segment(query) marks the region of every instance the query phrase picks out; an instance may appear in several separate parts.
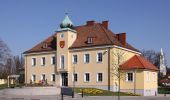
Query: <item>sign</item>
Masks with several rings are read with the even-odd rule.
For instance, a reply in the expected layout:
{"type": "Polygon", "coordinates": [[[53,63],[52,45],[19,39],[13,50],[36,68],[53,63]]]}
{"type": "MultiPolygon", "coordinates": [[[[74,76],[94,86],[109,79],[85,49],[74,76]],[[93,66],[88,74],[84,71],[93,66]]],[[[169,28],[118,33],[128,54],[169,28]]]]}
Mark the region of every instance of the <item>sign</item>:
{"type": "Polygon", "coordinates": [[[64,48],[65,44],[65,41],[60,41],[60,47],[63,48],[64,48]]]}

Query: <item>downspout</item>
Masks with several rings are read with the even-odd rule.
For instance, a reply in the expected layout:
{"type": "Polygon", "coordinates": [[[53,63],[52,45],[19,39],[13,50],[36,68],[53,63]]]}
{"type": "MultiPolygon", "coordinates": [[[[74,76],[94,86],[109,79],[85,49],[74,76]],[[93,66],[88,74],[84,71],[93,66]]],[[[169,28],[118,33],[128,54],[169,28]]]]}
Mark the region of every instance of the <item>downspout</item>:
{"type": "Polygon", "coordinates": [[[110,47],[108,47],[108,89],[110,92],[110,47]]]}
{"type": "Polygon", "coordinates": [[[134,94],[136,94],[136,69],[134,69],[134,94]]]}

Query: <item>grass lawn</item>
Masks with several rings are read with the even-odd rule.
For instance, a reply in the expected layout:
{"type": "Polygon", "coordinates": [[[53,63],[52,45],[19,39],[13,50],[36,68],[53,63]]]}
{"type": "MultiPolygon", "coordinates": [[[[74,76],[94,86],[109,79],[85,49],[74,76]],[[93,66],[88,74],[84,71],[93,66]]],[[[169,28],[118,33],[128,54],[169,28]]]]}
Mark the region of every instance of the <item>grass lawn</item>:
{"type": "MultiPolygon", "coordinates": [[[[93,88],[75,88],[75,92],[78,93],[82,93],[82,89],[85,96],[117,96],[118,94],[118,92],[115,92],[104,90],[93,88]]],[[[130,93],[120,92],[120,96],[141,96],[136,94],[130,93]]]]}
{"type": "Polygon", "coordinates": [[[158,93],[163,94],[170,94],[170,88],[158,88],[158,93]]]}
{"type": "Polygon", "coordinates": [[[0,86],[0,90],[3,89],[4,89],[8,87],[7,84],[1,84],[0,86]]]}

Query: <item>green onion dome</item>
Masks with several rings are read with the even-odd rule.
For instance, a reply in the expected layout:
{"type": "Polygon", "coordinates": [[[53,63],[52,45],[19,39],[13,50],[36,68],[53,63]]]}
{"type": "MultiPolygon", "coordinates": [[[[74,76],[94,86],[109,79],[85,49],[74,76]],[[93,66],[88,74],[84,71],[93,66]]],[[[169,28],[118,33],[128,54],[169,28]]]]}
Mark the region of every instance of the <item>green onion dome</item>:
{"type": "Polygon", "coordinates": [[[73,23],[72,22],[68,16],[67,14],[64,19],[60,25],[61,30],[63,28],[67,28],[74,29],[73,23]]]}

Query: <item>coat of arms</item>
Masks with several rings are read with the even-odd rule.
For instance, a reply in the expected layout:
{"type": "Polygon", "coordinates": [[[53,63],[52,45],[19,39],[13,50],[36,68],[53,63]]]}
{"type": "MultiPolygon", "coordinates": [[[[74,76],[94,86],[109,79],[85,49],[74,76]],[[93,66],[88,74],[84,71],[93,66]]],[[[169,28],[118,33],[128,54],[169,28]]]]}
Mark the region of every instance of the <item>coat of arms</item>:
{"type": "Polygon", "coordinates": [[[65,41],[60,41],[60,47],[63,48],[64,48],[65,44],[65,41]]]}

